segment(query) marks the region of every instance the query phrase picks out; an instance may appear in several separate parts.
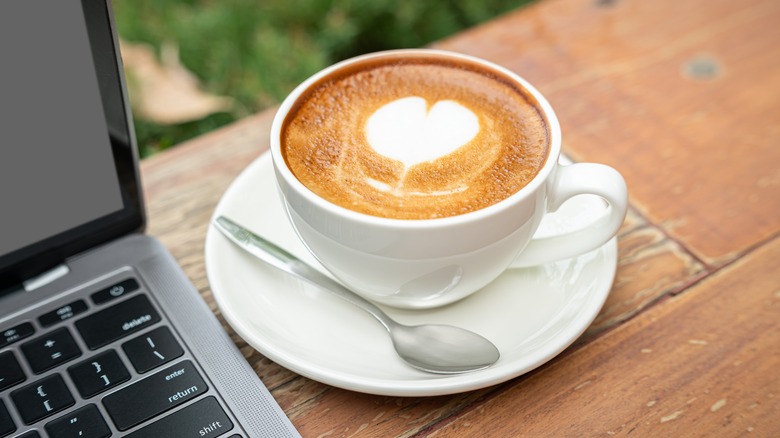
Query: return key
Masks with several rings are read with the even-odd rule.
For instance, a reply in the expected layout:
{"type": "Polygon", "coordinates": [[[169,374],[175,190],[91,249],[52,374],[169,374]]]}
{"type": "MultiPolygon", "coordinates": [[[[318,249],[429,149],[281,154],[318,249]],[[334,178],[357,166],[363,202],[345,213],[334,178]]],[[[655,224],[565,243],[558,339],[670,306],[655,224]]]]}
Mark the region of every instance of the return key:
{"type": "Polygon", "coordinates": [[[114,422],[117,428],[123,431],[154,417],[206,392],[209,389],[190,360],[186,360],[158,372],[123,389],[107,396],[103,400],[103,404],[114,422]],[[137,402],[143,399],[143,403],[137,402]]]}

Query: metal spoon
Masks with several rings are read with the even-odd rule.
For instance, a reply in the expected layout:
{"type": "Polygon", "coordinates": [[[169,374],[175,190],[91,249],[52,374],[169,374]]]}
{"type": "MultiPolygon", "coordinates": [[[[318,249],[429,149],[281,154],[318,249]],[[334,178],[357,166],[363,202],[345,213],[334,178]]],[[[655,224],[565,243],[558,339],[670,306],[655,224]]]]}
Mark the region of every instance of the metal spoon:
{"type": "Polygon", "coordinates": [[[327,290],[368,312],[378,320],[388,331],[398,355],[413,367],[427,372],[441,374],[453,374],[479,370],[489,367],[499,359],[499,352],[495,345],[480,335],[464,329],[448,325],[428,324],[413,326],[402,325],[393,320],[379,308],[283,249],[251,232],[221,215],[214,222],[215,227],[239,247],[265,262],[279,269],[327,290]]]}

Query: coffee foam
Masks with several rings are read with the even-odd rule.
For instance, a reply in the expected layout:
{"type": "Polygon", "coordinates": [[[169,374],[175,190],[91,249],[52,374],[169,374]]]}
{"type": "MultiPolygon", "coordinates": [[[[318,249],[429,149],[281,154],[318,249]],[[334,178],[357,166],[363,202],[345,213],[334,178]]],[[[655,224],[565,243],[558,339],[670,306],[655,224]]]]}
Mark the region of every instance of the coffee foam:
{"type": "Polygon", "coordinates": [[[327,77],[309,90],[289,113],[282,129],[282,150],[289,168],[302,183],[321,197],[349,209],[377,216],[406,219],[421,219],[452,216],[477,210],[500,201],[521,189],[536,175],[546,159],[549,140],[545,122],[531,97],[508,80],[478,65],[451,62],[437,58],[414,59],[363,64],[327,77]]]}

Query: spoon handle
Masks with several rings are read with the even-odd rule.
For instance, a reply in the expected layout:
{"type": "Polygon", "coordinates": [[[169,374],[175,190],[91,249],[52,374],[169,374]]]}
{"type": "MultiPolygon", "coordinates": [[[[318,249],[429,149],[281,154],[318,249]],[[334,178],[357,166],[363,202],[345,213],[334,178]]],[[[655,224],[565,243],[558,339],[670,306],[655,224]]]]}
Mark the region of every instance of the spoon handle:
{"type": "Polygon", "coordinates": [[[388,331],[391,325],[395,324],[383,311],[372,303],[356,294],[331,278],[317,270],[287,251],[267,240],[255,234],[224,216],[219,216],[212,224],[235,244],[252,255],[281,270],[308,282],[321,287],[335,294],[346,301],[363,309],[376,318],[388,331]]]}

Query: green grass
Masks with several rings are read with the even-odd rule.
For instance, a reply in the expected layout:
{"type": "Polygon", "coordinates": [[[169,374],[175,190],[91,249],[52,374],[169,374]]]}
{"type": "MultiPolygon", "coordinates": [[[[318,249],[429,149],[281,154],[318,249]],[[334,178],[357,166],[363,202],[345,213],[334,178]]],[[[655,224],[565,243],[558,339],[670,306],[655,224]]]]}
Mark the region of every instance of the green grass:
{"type": "Polygon", "coordinates": [[[530,0],[448,0],[401,2],[358,0],[115,0],[115,16],[120,37],[130,42],[147,42],[158,49],[164,41],[177,42],[182,64],[200,79],[205,90],[211,93],[233,97],[238,102],[230,113],[215,114],[198,121],[169,126],[159,125],[135,116],[137,136],[142,155],[145,156],[278,103],[299,83],[315,72],[337,61],[363,53],[394,48],[420,47],[523,5],[530,0]]]}

